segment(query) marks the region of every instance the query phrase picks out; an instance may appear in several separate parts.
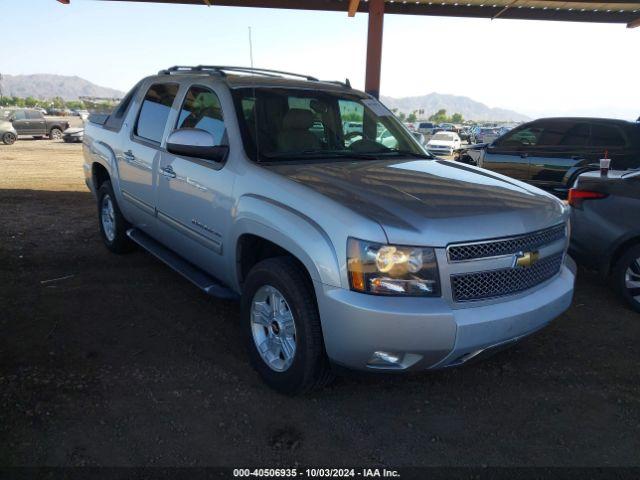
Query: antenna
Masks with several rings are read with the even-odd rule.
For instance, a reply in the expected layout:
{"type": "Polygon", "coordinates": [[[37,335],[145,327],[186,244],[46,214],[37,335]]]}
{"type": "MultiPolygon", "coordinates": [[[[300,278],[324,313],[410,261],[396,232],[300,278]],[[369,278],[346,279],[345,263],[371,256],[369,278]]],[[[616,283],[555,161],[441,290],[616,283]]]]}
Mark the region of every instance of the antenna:
{"type": "MultiPolygon", "coordinates": [[[[258,118],[258,99],[256,94],[255,83],[253,85],[254,109],[253,115],[254,119],[254,129],[256,149],[256,161],[259,162],[260,161],[259,150],[259,141],[258,118]]],[[[253,70],[254,67],[253,53],[252,40],[252,31],[251,26],[248,26],[249,53],[250,57],[250,65],[253,70]]]]}

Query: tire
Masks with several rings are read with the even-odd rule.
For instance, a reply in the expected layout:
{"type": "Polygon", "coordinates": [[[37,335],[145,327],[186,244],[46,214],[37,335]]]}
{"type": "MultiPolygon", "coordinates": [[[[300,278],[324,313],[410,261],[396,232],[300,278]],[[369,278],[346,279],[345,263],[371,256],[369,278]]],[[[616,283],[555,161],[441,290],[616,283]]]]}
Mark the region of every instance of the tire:
{"type": "Polygon", "coordinates": [[[50,130],[49,135],[49,139],[52,140],[58,140],[62,138],[63,133],[61,129],[57,127],[55,127],[50,130]]]}
{"type": "Polygon", "coordinates": [[[101,184],[97,192],[97,207],[100,232],[103,241],[106,247],[114,253],[120,254],[131,252],[136,247],[126,234],[127,229],[131,227],[123,216],[116,201],[111,182],[107,180],[101,184]]]}
{"type": "Polygon", "coordinates": [[[17,138],[17,136],[11,132],[7,132],[2,135],[2,140],[5,145],[12,145],[16,142],[17,138]]]}
{"type": "Polygon", "coordinates": [[[241,300],[241,318],[244,337],[251,363],[268,386],[282,393],[292,395],[304,393],[327,385],[334,378],[325,351],[319,315],[316,303],[313,287],[306,273],[296,260],[290,257],[277,257],[265,260],[255,265],[248,275],[244,287],[241,300]],[[292,337],[294,348],[288,364],[286,364],[282,339],[293,332],[293,336],[289,338],[289,351],[292,337]],[[273,293],[279,294],[283,300],[277,303],[280,313],[275,317],[270,303],[273,293]],[[261,337],[270,337],[273,348],[263,354],[259,350],[258,343],[265,345],[261,337]],[[295,328],[291,331],[285,322],[280,322],[280,318],[288,318],[295,328]],[[280,352],[274,355],[272,365],[263,357],[274,352],[280,352]],[[266,310],[266,315],[256,315],[260,303],[266,310]],[[266,290],[269,300],[260,302],[266,290]],[[274,331],[273,323],[282,327],[274,331]]]}
{"type": "Polygon", "coordinates": [[[632,309],[640,313],[640,245],[636,245],[629,248],[615,264],[612,273],[613,286],[616,290],[632,309]],[[638,286],[629,285],[629,282],[636,282],[638,286]]]}

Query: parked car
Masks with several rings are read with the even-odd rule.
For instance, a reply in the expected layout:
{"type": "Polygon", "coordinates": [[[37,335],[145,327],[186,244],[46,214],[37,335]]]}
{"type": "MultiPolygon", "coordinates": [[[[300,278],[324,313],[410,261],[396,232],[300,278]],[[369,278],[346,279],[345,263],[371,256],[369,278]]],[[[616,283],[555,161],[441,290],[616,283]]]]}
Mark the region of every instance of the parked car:
{"type": "Polygon", "coordinates": [[[640,170],[627,170],[625,171],[610,171],[608,176],[604,177],[598,172],[588,172],[578,176],[575,186],[569,190],[568,201],[572,208],[571,215],[572,234],[570,248],[572,253],[580,263],[598,270],[633,309],[640,312],[640,221],[640,170]]]}
{"type": "Polygon", "coordinates": [[[7,121],[11,123],[19,136],[25,136],[40,137],[47,136],[51,139],[61,139],[63,131],[69,128],[69,122],[46,118],[40,111],[33,109],[14,109],[5,117],[7,121]]]}
{"type": "Polygon", "coordinates": [[[417,124],[417,128],[416,130],[420,133],[424,135],[432,135],[436,126],[434,123],[430,122],[420,122],[417,124]]]}
{"type": "Polygon", "coordinates": [[[431,137],[426,146],[427,151],[435,155],[453,155],[455,151],[461,148],[461,140],[457,133],[443,131],[438,133],[437,133],[431,137]]]}
{"type": "Polygon", "coordinates": [[[325,384],[331,377],[330,364],[371,371],[405,371],[451,367],[486,356],[544,327],[571,304],[575,265],[566,254],[568,209],[559,200],[531,186],[504,180],[501,176],[428,156],[397,118],[377,100],[350,87],[329,82],[309,81],[307,77],[243,67],[174,67],[142,80],[101,124],[91,116],[83,146],[85,181],[97,199],[100,234],[108,250],[124,254],[137,243],[211,295],[240,300],[240,326],[252,364],[268,384],[281,392],[296,393],[325,384]],[[361,132],[347,132],[343,114],[362,110],[365,120],[361,132]],[[376,140],[383,128],[395,138],[396,148],[388,148],[376,140]],[[310,129],[319,118],[327,134],[324,144],[310,129]],[[361,138],[349,142],[352,133],[361,138]]]}
{"type": "Polygon", "coordinates": [[[81,143],[83,140],[84,132],[84,128],[67,128],[63,133],[62,138],[65,143],[81,143]]]}
{"type": "Polygon", "coordinates": [[[498,127],[480,127],[475,130],[471,139],[471,143],[473,144],[490,143],[500,136],[499,129],[498,127]]]}
{"type": "Polygon", "coordinates": [[[597,169],[599,159],[608,156],[611,160],[611,169],[632,169],[640,166],[640,123],[620,120],[597,118],[546,118],[523,124],[489,144],[474,145],[460,152],[460,161],[473,164],[532,184],[564,198],[578,175],[586,171],[597,169]]]}
{"type": "Polygon", "coordinates": [[[18,134],[9,118],[13,110],[5,109],[0,109],[0,140],[6,145],[10,145],[14,144],[18,137],[18,134]]]}
{"type": "Polygon", "coordinates": [[[450,123],[441,123],[439,126],[440,131],[445,131],[456,132],[457,134],[457,128],[454,124],[450,123]]]}

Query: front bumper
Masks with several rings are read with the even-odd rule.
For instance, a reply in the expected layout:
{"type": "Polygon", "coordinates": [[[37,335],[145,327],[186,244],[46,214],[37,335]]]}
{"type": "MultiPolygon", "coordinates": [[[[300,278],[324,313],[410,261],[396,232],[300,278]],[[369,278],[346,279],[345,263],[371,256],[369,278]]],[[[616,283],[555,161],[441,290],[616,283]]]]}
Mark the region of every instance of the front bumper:
{"type": "Polygon", "coordinates": [[[488,349],[494,349],[514,342],[542,328],[567,309],[572,301],[575,276],[575,263],[567,256],[560,272],[544,284],[533,289],[526,295],[487,305],[462,308],[452,307],[444,298],[410,298],[373,296],[319,284],[315,284],[327,354],[332,362],[345,367],[362,370],[418,370],[442,368],[461,364],[480,355],[488,349]],[[390,352],[400,359],[395,365],[372,364],[374,352],[390,352]]]}

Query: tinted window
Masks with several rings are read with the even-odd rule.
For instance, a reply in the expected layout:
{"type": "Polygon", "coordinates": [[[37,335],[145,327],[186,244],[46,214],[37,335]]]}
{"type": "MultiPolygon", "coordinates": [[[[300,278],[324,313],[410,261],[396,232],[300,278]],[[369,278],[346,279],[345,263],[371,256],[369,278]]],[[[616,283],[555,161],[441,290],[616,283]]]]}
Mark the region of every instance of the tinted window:
{"type": "Polygon", "coordinates": [[[119,130],[121,127],[125,116],[139,87],[139,83],[135,85],[120,102],[113,112],[109,115],[105,123],[105,127],[115,130],[119,130]]]}
{"type": "Polygon", "coordinates": [[[178,84],[155,84],[150,87],[143,101],[135,131],[137,136],[159,143],[162,138],[167,120],[174,100],[177,94],[178,88],[178,84]]]}
{"type": "Polygon", "coordinates": [[[589,126],[584,123],[577,123],[573,121],[565,120],[553,120],[551,121],[546,121],[542,124],[543,131],[538,140],[537,145],[553,147],[558,146],[586,146],[589,138],[589,126]]]}
{"type": "Polygon", "coordinates": [[[42,118],[42,114],[40,112],[32,110],[26,111],[27,119],[33,120],[37,120],[42,118]]]}
{"type": "Polygon", "coordinates": [[[615,147],[624,146],[626,143],[622,134],[618,128],[612,125],[598,124],[593,124],[591,128],[592,145],[598,147],[615,147]]]}
{"type": "Polygon", "coordinates": [[[13,115],[13,119],[16,120],[24,120],[26,119],[26,115],[25,111],[21,110],[17,110],[13,115]]]}
{"type": "Polygon", "coordinates": [[[516,147],[529,146],[534,146],[538,144],[539,138],[544,130],[539,126],[534,124],[534,125],[523,126],[509,132],[502,137],[496,144],[500,146],[516,147]]]}
{"type": "Polygon", "coordinates": [[[216,144],[220,144],[222,140],[225,130],[220,102],[216,94],[204,87],[194,86],[188,91],[179,116],[177,128],[196,128],[204,130],[210,133],[214,138],[216,144]]]}

